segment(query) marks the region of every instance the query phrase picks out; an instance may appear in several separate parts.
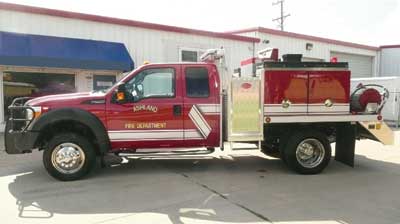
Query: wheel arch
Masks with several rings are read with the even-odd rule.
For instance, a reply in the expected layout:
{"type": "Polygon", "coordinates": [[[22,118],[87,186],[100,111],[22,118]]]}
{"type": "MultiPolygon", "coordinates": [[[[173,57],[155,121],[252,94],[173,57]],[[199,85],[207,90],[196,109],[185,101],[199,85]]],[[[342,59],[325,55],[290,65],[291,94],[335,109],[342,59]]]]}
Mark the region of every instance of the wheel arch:
{"type": "Polygon", "coordinates": [[[35,143],[35,147],[39,147],[38,148],[48,140],[48,138],[56,133],[69,131],[76,132],[90,138],[89,140],[95,145],[98,150],[98,154],[104,154],[109,150],[111,146],[107,131],[103,124],[98,117],[87,111],[77,108],[62,108],[58,109],[55,109],[48,112],[39,117],[31,126],[29,129],[32,131],[40,133],[35,143]]]}

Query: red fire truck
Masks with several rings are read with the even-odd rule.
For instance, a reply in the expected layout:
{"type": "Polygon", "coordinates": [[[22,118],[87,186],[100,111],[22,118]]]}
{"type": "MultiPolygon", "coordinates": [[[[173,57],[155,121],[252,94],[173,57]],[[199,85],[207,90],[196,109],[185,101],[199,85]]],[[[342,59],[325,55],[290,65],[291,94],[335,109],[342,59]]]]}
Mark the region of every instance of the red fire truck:
{"type": "Polygon", "coordinates": [[[367,138],[390,144],[394,136],[382,121],[380,113],[388,94],[379,86],[360,86],[350,94],[350,74],[347,63],[313,62],[301,62],[301,55],[283,55],[283,61],[277,60],[277,51],[273,49],[260,52],[260,62],[254,64],[254,74],[235,77],[225,73],[223,48],[206,51],[202,57],[203,63],[180,63],[146,64],[131,72],[110,89],[100,92],[65,94],[32,98],[16,98],[10,107],[10,117],[7,122],[5,133],[6,152],[10,154],[28,153],[35,149],[43,150],[43,163],[48,172],[54,177],[60,180],[76,180],[86,175],[95,165],[96,157],[112,154],[122,158],[159,157],[211,154],[216,150],[233,150],[235,143],[253,143],[261,150],[279,152],[280,158],[293,170],[302,174],[318,174],[328,165],[331,158],[331,143],[336,142],[335,159],[353,167],[355,139],[367,138]],[[154,150],[143,152],[139,150],[150,148],[154,150]]]}

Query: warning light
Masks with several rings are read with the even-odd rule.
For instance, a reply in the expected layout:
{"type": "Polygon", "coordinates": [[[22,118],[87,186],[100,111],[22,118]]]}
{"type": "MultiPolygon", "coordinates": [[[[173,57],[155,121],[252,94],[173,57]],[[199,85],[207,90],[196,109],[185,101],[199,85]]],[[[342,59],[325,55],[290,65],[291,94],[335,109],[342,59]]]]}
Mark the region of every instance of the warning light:
{"type": "Polygon", "coordinates": [[[332,57],[330,60],[331,63],[338,63],[338,58],[336,57],[332,57]]]}
{"type": "Polygon", "coordinates": [[[380,122],[381,121],[383,117],[380,115],[378,115],[377,118],[380,122]]]}
{"type": "Polygon", "coordinates": [[[144,65],[150,64],[150,62],[148,61],[144,61],[143,64],[144,65]]]}

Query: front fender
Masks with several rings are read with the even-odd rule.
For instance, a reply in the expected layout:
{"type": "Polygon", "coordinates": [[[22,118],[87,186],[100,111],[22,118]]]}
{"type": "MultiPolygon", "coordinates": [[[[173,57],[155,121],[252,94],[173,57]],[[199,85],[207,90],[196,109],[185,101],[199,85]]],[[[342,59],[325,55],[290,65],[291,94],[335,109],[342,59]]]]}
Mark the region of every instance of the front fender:
{"type": "Polygon", "coordinates": [[[55,109],[43,114],[28,127],[28,131],[39,132],[50,125],[58,122],[65,121],[71,121],[78,122],[88,127],[92,132],[96,138],[99,148],[101,154],[106,153],[110,148],[110,141],[108,136],[107,131],[103,124],[98,117],[87,111],[77,108],[61,108],[59,109],[55,109]]]}

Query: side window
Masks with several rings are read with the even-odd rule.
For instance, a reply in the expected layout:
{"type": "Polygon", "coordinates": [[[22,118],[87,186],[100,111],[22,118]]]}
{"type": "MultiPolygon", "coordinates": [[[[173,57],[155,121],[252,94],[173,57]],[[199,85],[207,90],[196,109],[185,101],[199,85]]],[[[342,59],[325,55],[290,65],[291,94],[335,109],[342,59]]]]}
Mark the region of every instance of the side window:
{"type": "Polygon", "coordinates": [[[137,101],[144,98],[171,98],[175,96],[175,73],[174,69],[170,68],[155,68],[153,69],[148,69],[143,71],[138,74],[133,78],[126,84],[126,89],[133,101],[137,101]]]}
{"type": "Polygon", "coordinates": [[[205,68],[198,67],[195,67],[191,68],[186,68],[185,72],[186,92],[187,97],[198,98],[205,98],[209,97],[209,83],[208,70],[205,68]]]}

